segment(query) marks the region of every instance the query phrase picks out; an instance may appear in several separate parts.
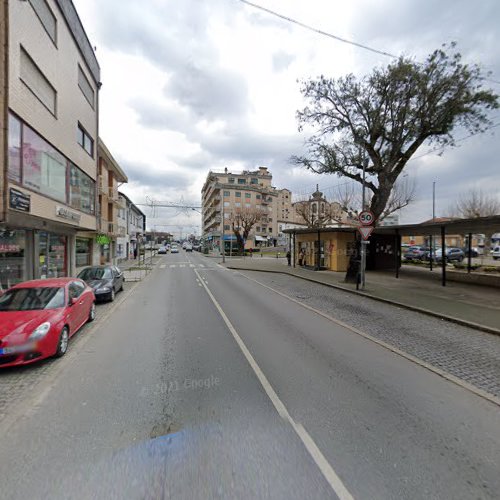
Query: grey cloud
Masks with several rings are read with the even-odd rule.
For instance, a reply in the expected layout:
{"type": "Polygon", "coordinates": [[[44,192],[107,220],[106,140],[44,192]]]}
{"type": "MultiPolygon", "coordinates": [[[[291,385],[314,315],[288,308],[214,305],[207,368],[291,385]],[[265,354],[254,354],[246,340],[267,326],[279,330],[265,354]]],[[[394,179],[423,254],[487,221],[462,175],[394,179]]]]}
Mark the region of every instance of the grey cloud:
{"type": "Polygon", "coordinates": [[[223,119],[229,117],[244,117],[249,107],[247,85],[243,78],[233,72],[217,67],[203,67],[197,63],[181,66],[167,84],[165,90],[165,95],[170,98],[176,99],[180,104],[189,107],[197,117],[212,120],[223,119]]]}
{"type": "Polygon", "coordinates": [[[287,53],[283,51],[273,54],[272,61],[274,71],[277,72],[282,71],[288,68],[290,64],[294,61],[296,57],[292,54],[287,53]]]}
{"type": "Polygon", "coordinates": [[[147,188],[152,187],[159,191],[167,189],[183,189],[189,186],[191,182],[189,176],[182,172],[178,172],[163,170],[159,171],[146,164],[137,163],[126,160],[122,160],[120,163],[129,177],[129,183],[136,183],[147,188]]]}

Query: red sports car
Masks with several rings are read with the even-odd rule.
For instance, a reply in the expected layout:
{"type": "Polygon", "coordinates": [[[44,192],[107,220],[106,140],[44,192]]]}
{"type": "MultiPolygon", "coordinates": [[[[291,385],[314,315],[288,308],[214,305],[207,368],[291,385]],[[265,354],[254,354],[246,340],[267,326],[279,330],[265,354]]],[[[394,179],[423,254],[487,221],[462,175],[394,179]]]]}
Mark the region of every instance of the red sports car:
{"type": "Polygon", "coordinates": [[[96,313],[94,292],[82,280],[74,278],[57,278],[55,279],[39,280],[24,282],[9,289],[0,298],[0,367],[28,364],[41,359],[53,356],[62,357],[67,351],[69,338],[73,335],[88,321],[93,321],[96,313]]]}

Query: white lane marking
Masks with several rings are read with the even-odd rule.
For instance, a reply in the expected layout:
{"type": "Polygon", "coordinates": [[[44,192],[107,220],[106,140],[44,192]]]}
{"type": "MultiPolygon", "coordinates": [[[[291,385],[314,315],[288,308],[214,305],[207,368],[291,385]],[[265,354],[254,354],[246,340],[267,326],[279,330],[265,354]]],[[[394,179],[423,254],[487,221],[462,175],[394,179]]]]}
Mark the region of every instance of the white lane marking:
{"type": "MultiPolygon", "coordinates": [[[[233,337],[247,360],[274,406],[280,416],[290,424],[302,442],[312,458],[333,490],[340,500],[353,500],[352,496],[336,473],[331,465],[326,459],[311,437],[300,423],[295,422],[262,371],[232,324],[222,308],[206,284],[202,281],[205,290],[214,304],[233,337]]],[[[197,270],[194,272],[200,277],[197,270]]]]}
{"type": "Polygon", "coordinates": [[[199,264],[200,269],[201,268],[202,268],[206,267],[202,264],[199,264]]]}
{"type": "Polygon", "coordinates": [[[166,267],[165,263],[164,265],[163,263],[161,266],[160,264],[160,269],[165,269],[166,267]]]}
{"type": "Polygon", "coordinates": [[[170,267],[171,268],[176,268],[176,265],[175,264],[171,264],[170,267]]]}
{"type": "Polygon", "coordinates": [[[469,391],[480,397],[484,398],[496,405],[500,406],[500,398],[489,393],[453,375],[395,347],[347,324],[335,318],[324,312],[306,304],[271,287],[240,272],[237,273],[249,280],[254,282],[263,287],[319,315],[340,326],[345,328],[362,337],[416,364],[469,391]]]}
{"type": "Polygon", "coordinates": [[[191,268],[195,268],[195,265],[194,264],[190,264],[189,268],[190,267],[191,268]]]}
{"type": "Polygon", "coordinates": [[[184,268],[187,266],[184,264],[179,265],[180,268],[184,268]]]}

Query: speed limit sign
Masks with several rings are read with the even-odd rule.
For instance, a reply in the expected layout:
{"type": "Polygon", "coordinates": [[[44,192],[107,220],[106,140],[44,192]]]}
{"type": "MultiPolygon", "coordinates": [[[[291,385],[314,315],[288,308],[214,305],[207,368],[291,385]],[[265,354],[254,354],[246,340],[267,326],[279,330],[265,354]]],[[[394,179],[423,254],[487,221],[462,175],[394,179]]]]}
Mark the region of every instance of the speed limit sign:
{"type": "Polygon", "coordinates": [[[369,211],[364,211],[359,214],[359,215],[358,219],[361,225],[365,226],[369,226],[373,224],[375,218],[373,213],[369,211]]]}

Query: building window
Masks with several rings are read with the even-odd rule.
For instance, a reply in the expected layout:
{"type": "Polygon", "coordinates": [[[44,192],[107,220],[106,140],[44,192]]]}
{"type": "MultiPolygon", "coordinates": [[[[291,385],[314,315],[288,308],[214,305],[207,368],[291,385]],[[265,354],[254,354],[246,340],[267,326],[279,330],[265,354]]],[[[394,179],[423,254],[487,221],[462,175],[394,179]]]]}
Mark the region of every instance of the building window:
{"type": "Polygon", "coordinates": [[[93,109],[94,109],[95,93],[93,88],[82,69],[80,65],[78,65],[78,85],[83,94],[93,109]]]}
{"type": "Polygon", "coordinates": [[[23,184],[32,189],[40,192],[59,201],[66,202],[66,182],[67,162],[65,158],[34,131],[29,127],[25,125],[23,129],[23,184]]]}
{"type": "Polygon", "coordinates": [[[230,206],[230,202],[224,202],[224,207],[229,207],[230,206]]]}
{"type": "Polygon", "coordinates": [[[251,208],[251,204],[250,203],[246,203],[245,206],[247,208],[251,208]]]}
{"type": "Polygon", "coordinates": [[[25,231],[21,230],[12,231],[8,230],[0,230],[0,290],[5,290],[26,279],[25,253],[26,241],[26,235],[25,231]]]}
{"type": "Polygon", "coordinates": [[[94,141],[90,135],[89,135],[79,122],[77,130],[77,141],[80,146],[92,157],[94,156],[94,141]]]}
{"type": "Polygon", "coordinates": [[[45,0],[29,0],[29,2],[33,8],[42,25],[55,45],[57,41],[57,20],[55,16],[45,0]]]}
{"type": "Polygon", "coordinates": [[[229,183],[234,184],[235,182],[235,178],[229,178],[228,181],[229,183]]]}
{"type": "Polygon", "coordinates": [[[261,195],[260,194],[256,194],[256,199],[260,200],[261,199],[261,195]]]}
{"type": "Polygon", "coordinates": [[[245,193],[245,197],[246,199],[250,199],[251,197],[251,193],[245,193]]]}
{"type": "Polygon", "coordinates": [[[251,184],[258,184],[259,181],[258,178],[251,178],[251,184]]]}
{"type": "Polygon", "coordinates": [[[246,184],[246,179],[244,178],[238,178],[238,184],[246,184]]]}
{"type": "Polygon", "coordinates": [[[37,66],[33,60],[24,49],[25,48],[21,47],[20,73],[20,77],[23,82],[46,108],[55,116],[56,114],[56,108],[57,94],[55,89],[37,66]]]}
{"type": "Polygon", "coordinates": [[[312,206],[312,213],[315,214],[317,213],[317,207],[316,203],[313,203],[312,206]]]}
{"type": "Polygon", "coordinates": [[[229,213],[225,213],[224,215],[224,219],[229,219],[230,218],[230,214],[229,213]]]}
{"type": "Polygon", "coordinates": [[[74,208],[90,214],[95,214],[95,182],[87,175],[77,167],[71,163],[70,170],[70,205],[74,208]]]}
{"type": "Polygon", "coordinates": [[[224,230],[230,230],[230,225],[224,225],[224,230]]]}
{"type": "Polygon", "coordinates": [[[260,226],[257,226],[256,228],[256,232],[260,232],[261,230],[260,226]]]}
{"type": "Polygon", "coordinates": [[[22,126],[20,121],[13,115],[9,113],[8,124],[8,179],[18,182],[21,182],[21,130],[22,126]]]}
{"type": "Polygon", "coordinates": [[[230,196],[230,192],[228,191],[224,191],[224,197],[228,197],[230,196]]]}
{"type": "Polygon", "coordinates": [[[240,202],[236,202],[235,205],[238,209],[239,208],[241,207],[241,203],[240,202]]]}
{"type": "Polygon", "coordinates": [[[270,233],[272,232],[272,228],[270,226],[268,229],[269,234],[270,233]]]}
{"type": "Polygon", "coordinates": [[[241,198],[241,192],[236,192],[235,195],[237,198],[241,198]]]}
{"type": "Polygon", "coordinates": [[[91,239],[76,238],[76,267],[88,266],[91,265],[91,239]]]}
{"type": "Polygon", "coordinates": [[[45,232],[38,233],[38,256],[39,268],[37,277],[42,279],[62,277],[67,276],[67,237],[59,235],[45,232]]]}

